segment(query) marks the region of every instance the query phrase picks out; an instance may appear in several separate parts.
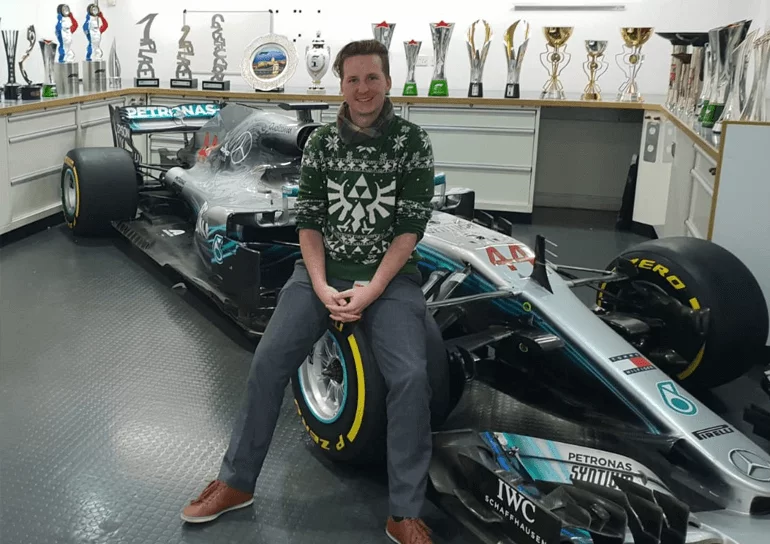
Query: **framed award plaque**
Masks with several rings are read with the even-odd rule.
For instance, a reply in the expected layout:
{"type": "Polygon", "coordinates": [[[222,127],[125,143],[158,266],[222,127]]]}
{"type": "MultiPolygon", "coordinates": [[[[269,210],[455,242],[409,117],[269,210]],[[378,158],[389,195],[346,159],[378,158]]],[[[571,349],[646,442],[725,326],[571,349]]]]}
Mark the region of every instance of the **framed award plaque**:
{"type": "Polygon", "coordinates": [[[293,76],[298,64],[298,56],[294,45],[287,37],[271,33],[257,38],[245,49],[241,69],[242,77],[257,91],[282,91],[285,84],[293,76]]]}

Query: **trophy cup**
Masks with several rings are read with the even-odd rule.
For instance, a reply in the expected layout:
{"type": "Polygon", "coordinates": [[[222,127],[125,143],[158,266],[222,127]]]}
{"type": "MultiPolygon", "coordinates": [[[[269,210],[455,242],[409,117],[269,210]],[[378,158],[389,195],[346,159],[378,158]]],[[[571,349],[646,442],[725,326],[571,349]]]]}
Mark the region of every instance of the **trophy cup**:
{"type": "Polygon", "coordinates": [[[150,31],[153,23],[158,14],[156,13],[150,13],[135,24],[145,24],[139,46],[138,55],[138,62],[136,74],[134,81],[134,87],[159,87],[159,78],[156,77],[155,69],[153,65],[154,58],[150,54],[157,54],[157,46],[155,41],[151,37],[150,31]]]}
{"type": "Polygon", "coordinates": [[[529,38],[530,24],[524,20],[517,20],[506,29],[503,39],[506,59],[507,69],[506,87],[504,94],[505,98],[520,98],[520,91],[519,80],[525,54],[528,44],[529,38]],[[523,36],[520,45],[516,49],[516,31],[523,28],[523,36]]]}
{"type": "Polygon", "coordinates": [[[109,88],[118,89],[122,88],[121,67],[117,54],[115,41],[114,39],[110,50],[109,59],[109,77],[108,75],[109,88]]]}
{"type": "Polygon", "coordinates": [[[468,49],[471,71],[471,75],[468,93],[468,97],[483,97],[483,71],[489,48],[491,43],[492,33],[490,25],[484,20],[476,20],[468,29],[466,43],[468,49]],[[480,48],[476,47],[475,37],[476,27],[480,23],[484,27],[484,41],[480,48]]]}
{"type": "Polygon", "coordinates": [[[19,32],[18,30],[2,30],[2,37],[5,49],[6,55],[8,75],[8,80],[4,87],[4,96],[5,100],[17,100],[20,96],[20,85],[16,82],[15,71],[15,64],[17,44],[19,32]]]}
{"type": "Polygon", "coordinates": [[[377,24],[375,23],[371,24],[373,33],[375,39],[383,44],[389,50],[396,24],[384,22],[377,24]]]}
{"type": "Polygon", "coordinates": [[[214,59],[212,67],[212,79],[202,81],[202,90],[226,91],[230,91],[230,80],[224,81],[224,74],[228,67],[226,41],[223,34],[223,28],[224,16],[218,13],[212,16],[211,22],[212,38],[214,43],[214,47],[213,51],[214,59]]]}
{"type": "Polygon", "coordinates": [[[608,43],[607,41],[585,40],[585,46],[588,58],[583,64],[583,70],[589,78],[589,82],[585,88],[582,96],[582,100],[593,100],[598,101],[602,100],[601,93],[601,89],[598,83],[598,79],[606,72],[609,67],[609,63],[603,59],[608,43]]]}
{"type": "Polygon", "coordinates": [[[403,89],[403,96],[417,96],[418,92],[415,74],[415,68],[422,42],[420,41],[411,40],[408,42],[403,42],[405,51],[407,67],[407,74],[405,83],[403,89]]]}
{"type": "Polygon", "coordinates": [[[55,30],[59,44],[54,71],[58,95],[73,95],[79,92],[79,66],[76,61],[72,46],[73,33],[78,29],[78,24],[67,4],[60,4],[57,8],[57,23],[55,30]]]}
{"type": "Polygon", "coordinates": [[[45,98],[53,98],[58,96],[58,93],[55,81],[55,72],[56,56],[58,45],[54,42],[50,40],[39,40],[38,43],[40,47],[43,59],[44,73],[44,78],[42,86],[42,96],[45,98]]]}
{"type": "Polygon", "coordinates": [[[38,84],[34,84],[28,76],[24,65],[34,47],[36,39],[36,33],[34,25],[30,25],[27,30],[27,37],[29,45],[23,56],[19,64],[19,70],[26,83],[26,85],[21,86],[21,96],[22,100],[33,100],[41,98],[42,85],[38,84]]]}
{"type": "Polygon", "coordinates": [[[627,79],[620,87],[617,96],[617,100],[621,102],[643,102],[643,97],[639,91],[636,79],[643,63],[644,57],[641,53],[642,46],[649,40],[653,33],[653,29],[648,27],[623,27],[620,31],[624,41],[623,52],[616,55],[616,62],[623,71],[627,79]],[[630,53],[626,53],[626,48],[631,49],[630,53]],[[621,64],[621,57],[624,62],[621,64]]]}
{"type": "Polygon", "coordinates": [[[429,96],[447,96],[449,95],[445,70],[446,57],[454,26],[454,23],[447,23],[442,20],[438,23],[430,23],[435,60],[435,64],[428,93],[429,96]]]}
{"type": "Polygon", "coordinates": [[[546,52],[541,53],[540,58],[541,63],[544,67],[549,72],[550,76],[541,93],[541,99],[555,99],[564,100],[566,97],[559,76],[561,72],[569,63],[571,59],[571,54],[565,52],[566,48],[566,43],[573,33],[574,27],[544,27],[543,31],[547,42],[546,47],[546,52]],[[566,57],[566,60],[560,69],[560,65],[566,57]]]}
{"type": "Polygon", "coordinates": [[[191,63],[190,58],[194,56],[194,47],[191,41],[187,39],[190,31],[190,26],[184,23],[181,29],[182,33],[178,42],[177,63],[175,73],[176,78],[170,78],[170,87],[175,88],[196,89],[198,85],[198,79],[192,77],[191,63]]]}
{"type": "Polygon", "coordinates": [[[736,66],[733,61],[733,52],[738,45],[743,42],[748,31],[751,21],[745,20],[719,28],[713,29],[709,32],[709,37],[712,54],[715,58],[715,71],[708,99],[708,103],[704,108],[701,123],[702,128],[712,129],[717,121],[721,116],[725,106],[736,66]]]}
{"type": "Polygon", "coordinates": [[[105,91],[107,87],[107,64],[103,57],[101,46],[102,36],[109,26],[98,5],[93,3],[88,5],[86,17],[83,24],[83,30],[87,37],[88,43],[85,60],[83,62],[84,82],[84,91],[88,93],[105,91]]]}
{"type": "Polygon", "coordinates": [[[672,47],[670,72],[666,100],[664,104],[669,111],[675,111],[678,102],[679,92],[684,78],[683,71],[684,60],[682,56],[688,52],[688,44],[675,33],[671,33],[657,32],[657,35],[669,41],[672,47]]]}
{"type": "Polygon", "coordinates": [[[754,54],[754,73],[752,85],[750,93],[743,110],[740,115],[740,120],[747,121],[763,122],[767,121],[766,104],[766,100],[765,96],[767,84],[768,72],[770,69],[770,29],[766,33],[755,41],[753,50],[754,54]]]}
{"type": "Polygon", "coordinates": [[[306,68],[313,81],[306,91],[311,94],[323,94],[327,91],[320,82],[329,69],[329,63],[331,58],[330,47],[321,36],[320,30],[316,32],[316,37],[310,44],[306,46],[305,54],[306,68]]]}
{"type": "Polygon", "coordinates": [[[724,109],[712,128],[713,143],[717,144],[721,135],[723,123],[729,120],[738,117],[745,107],[746,99],[746,70],[748,66],[749,56],[754,42],[754,38],[758,31],[754,30],[747,35],[745,39],[730,52],[731,60],[734,69],[731,74],[729,89],[724,109]]]}

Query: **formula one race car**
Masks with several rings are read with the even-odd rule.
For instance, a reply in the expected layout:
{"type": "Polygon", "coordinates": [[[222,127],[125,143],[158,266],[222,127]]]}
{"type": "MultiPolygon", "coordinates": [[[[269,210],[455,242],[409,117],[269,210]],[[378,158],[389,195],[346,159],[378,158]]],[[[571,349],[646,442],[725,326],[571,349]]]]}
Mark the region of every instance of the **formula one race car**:
{"type": "MultiPolygon", "coordinates": [[[[651,239],[623,252],[602,271],[549,263],[543,236],[530,248],[513,237],[511,223],[474,209],[474,191],[447,187],[444,175],[436,175],[434,213],[419,247],[426,299],[434,443],[430,480],[437,499],[485,542],[518,543],[767,543],[770,532],[770,454],[699,401],[695,394],[735,379],[756,364],[768,340],[768,308],[756,279],[736,257],[714,243],[690,238],[651,239]],[[505,427],[444,427],[472,379],[480,380],[517,401],[505,427]],[[590,284],[599,292],[595,309],[587,307],[571,289],[590,284]]],[[[133,245],[207,295],[245,331],[258,336],[268,322],[275,298],[300,256],[294,214],[303,146],[318,125],[311,113],[326,104],[280,104],[286,115],[233,102],[112,108],[114,147],[74,149],[65,155],[61,178],[64,218],[76,236],[117,230],[133,245]],[[163,152],[155,164],[146,163],[138,135],[165,132],[185,133],[185,144],[177,153],[163,152]]],[[[363,328],[331,323],[291,382],[300,419],[320,452],[338,462],[378,462],[385,451],[385,386],[363,328]]],[[[359,196],[364,209],[375,201],[359,196]]]]}

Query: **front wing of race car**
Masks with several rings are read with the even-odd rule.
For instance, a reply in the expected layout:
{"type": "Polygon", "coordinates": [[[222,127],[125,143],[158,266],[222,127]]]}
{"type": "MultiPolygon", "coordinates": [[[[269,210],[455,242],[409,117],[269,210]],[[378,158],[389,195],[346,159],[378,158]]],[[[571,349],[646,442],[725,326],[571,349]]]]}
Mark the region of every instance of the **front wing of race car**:
{"type": "Polygon", "coordinates": [[[435,433],[430,479],[442,506],[454,514],[485,543],[505,544],[610,543],[625,544],[766,544],[770,517],[746,516],[719,510],[709,499],[707,489],[693,491],[686,502],[670,491],[664,479],[649,467],[633,458],[600,449],[513,433],[461,430],[435,433]],[[721,528],[705,522],[706,518],[717,520],[721,528]],[[728,521],[713,517],[713,513],[726,517],[728,521]]]}

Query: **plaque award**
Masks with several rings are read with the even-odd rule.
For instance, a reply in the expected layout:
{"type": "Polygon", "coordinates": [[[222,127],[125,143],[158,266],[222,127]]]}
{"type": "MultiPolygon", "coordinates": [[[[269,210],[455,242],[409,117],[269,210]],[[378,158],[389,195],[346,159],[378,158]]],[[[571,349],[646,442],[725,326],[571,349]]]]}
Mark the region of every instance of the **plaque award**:
{"type": "Polygon", "coordinates": [[[768,119],[766,109],[766,100],[765,95],[767,86],[768,72],[770,69],[770,29],[766,33],[755,41],[753,49],[754,59],[754,71],[753,80],[749,96],[743,109],[740,116],[740,120],[745,121],[766,122],[768,119]]]}
{"type": "Polygon", "coordinates": [[[402,92],[403,96],[418,96],[418,91],[416,82],[415,71],[417,60],[422,42],[414,40],[410,40],[409,42],[404,41],[404,46],[406,58],[407,70],[406,80],[402,92]]]}
{"type": "Polygon", "coordinates": [[[93,3],[88,5],[86,17],[83,24],[83,29],[88,41],[85,60],[83,62],[83,74],[84,91],[88,93],[95,92],[101,92],[107,90],[107,63],[103,58],[103,52],[101,48],[102,36],[109,26],[98,5],[93,3]]]}
{"type": "Polygon", "coordinates": [[[330,48],[321,37],[320,30],[316,32],[316,38],[305,48],[305,60],[306,68],[312,80],[311,84],[306,91],[311,94],[323,94],[327,91],[320,82],[329,69],[329,65],[331,58],[330,48]]]}
{"type": "Polygon", "coordinates": [[[42,89],[42,85],[38,84],[33,84],[32,80],[28,77],[24,64],[27,60],[35,45],[36,39],[36,32],[33,24],[27,28],[27,33],[28,47],[19,63],[19,70],[26,83],[26,85],[21,86],[21,100],[35,100],[41,98],[42,89]]]}
{"type": "Polygon", "coordinates": [[[617,100],[623,102],[643,102],[643,98],[639,90],[637,82],[637,77],[643,63],[644,57],[641,53],[642,46],[649,40],[653,33],[653,28],[647,27],[625,27],[620,29],[624,43],[622,52],[616,55],[616,62],[626,75],[626,79],[619,88],[617,96],[617,100]],[[628,47],[631,52],[626,52],[628,47]]]}
{"type": "Polygon", "coordinates": [[[745,20],[712,30],[708,33],[712,52],[715,57],[715,73],[708,99],[708,103],[703,112],[701,124],[703,128],[712,129],[724,110],[730,90],[730,86],[736,69],[733,53],[737,46],[743,43],[752,21],[745,20]]]}
{"type": "Polygon", "coordinates": [[[428,94],[430,96],[449,96],[446,74],[445,71],[447,54],[454,26],[454,23],[447,23],[442,20],[438,23],[430,23],[430,27],[435,58],[435,63],[428,94]]]}
{"type": "Polygon", "coordinates": [[[389,51],[396,24],[384,22],[378,23],[373,23],[371,26],[375,41],[376,40],[383,44],[389,51]]]}
{"type": "Polygon", "coordinates": [[[723,123],[729,120],[738,118],[745,107],[746,99],[746,70],[748,66],[749,56],[754,43],[754,39],[759,31],[755,30],[747,35],[745,39],[730,52],[731,60],[734,67],[731,76],[727,98],[722,113],[713,126],[712,131],[715,140],[714,143],[718,143],[718,139],[722,132],[723,123]]]}
{"type": "Polygon", "coordinates": [[[5,100],[18,100],[20,97],[20,85],[16,82],[15,71],[15,63],[19,30],[2,30],[2,37],[5,49],[7,65],[7,71],[8,79],[3,90],[5,100]]]}
{"type": "Polygon", "coordinates": [[[540,58],[541,63],[550,75],[541,93],[541,99],[552,99],[563,100],[566,98],[562,84],[559,78],[561,72],[570,62],[572,54],[566,53],[566,43],[572,35],[574,27],[544,27],[543,30],[546,40],[546,52],[541,53],[540,58]]]}
{"type": "Polygon", "coordinates": [[[606,72],[609,67],[609,63],[603,59],[608,43],[607,41],[585,40],[585,46],[587,53],[587,61],[583,63],[583,67],[584,73],[588,76],[589,81],[582,95],[582,100],[590,101],[591,100],[598,101],[602,100],[601,89],[598,83],[598,79],[606,72]]]}
{"type": "Polygon", "coordinates": [[[156,76],[155,68],[153,65],[154,57],[149,54],[157,54],[157,46],[155,41],[151,37],[151,27],[158,13],[150,13],[136,23],[138,25],[145,24],[142,36],[140,40],[138,54],[138,62],[136,74],[134,81],[134,87],[160,87],[160,82],[156,76]]]}
{"type": "Polygon", "coordinates": [[[230,80],[225,81],[224,76],[228,66],[226,42],[223,32],[224,15],[218,13],[212,16],[210,29],[212,30],[212,37],[214,46],[213,51],[213,55],[212,76],[210,80],[204,80],[202,83],[202,90],[226,91],[230,91],[230,80]]]}
{"type": "Polygon", "coordinates": [[[67,4],[60,4],[57,8],[57,23],[55,32],[59,43],[54,71],[58,95],[73,95],[79,93],[79,66],[75,59],[75,55],[72,49],[73,34],[79,26],[67,4]]]}
{"type": "Polygon", "coordinates": [[[483,97],[483,71],[491,41],[493,35],[489,24],[484,20],[476,20],[468,29],[466,41],[470,61],[471,75],[468,93],[468,97],[483,97]],[[476,24],[481,24],[484,29],[484,38],[480,47],[476,46],[476,24]]]}
{"type": "Polygon", "coordinates": [[[258,92],[283,92],[285,83],[293,76],[298,64],[298,55],[292,42],[285,35],[268,34],[259,37],[249,44],[245,50],[241,66],[241,73],[244,80],[248,83],[258,92]]]}
{"type": "Polygon", "coordinates": [[[177,63],[175,73],[176,78],[171,78],[170,83],[171,88],[197,89],[198,84],[197,78],[193,78],[192,74],[190,57],[194,57],[194,47],[191,41],[187,39],[190,31],[190,25],[184,24],[181,29],[182,33],[178,42],[177,63]]]}
{"type": "Polygon", "coordinates": [[[522,65],[529,39],[530,24],[524,20],[517,20],[506,29],[503,40],[507,67],[507,72],[506,85],[504,94],[505,98],[520,98],[520,89],[519,82],[522,65]],[[520,34],[524,36],[516,36],[518,30],[520,34]],[[520,42],[517,49],[516,42],[520,42]]]}
{"type": "Polygon", "coordinates": [[[57,97],[58,93],[55,81],[55,71],[56,57],[58,45],[54,42],[50,40],[39,40],[38,43],[40,47],[43,59],[44,77],[42,87],[42,97],[49,98],[57,97]]]}

